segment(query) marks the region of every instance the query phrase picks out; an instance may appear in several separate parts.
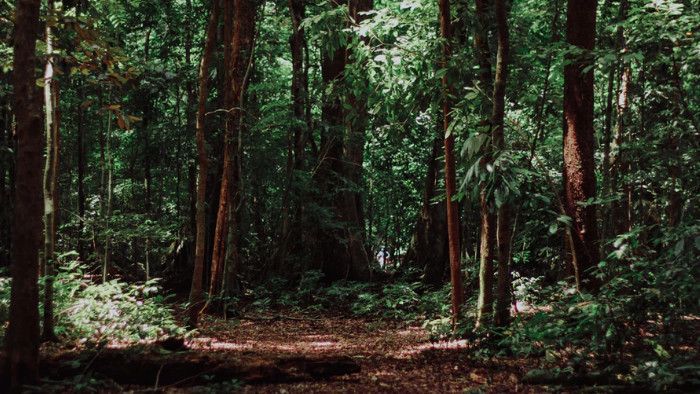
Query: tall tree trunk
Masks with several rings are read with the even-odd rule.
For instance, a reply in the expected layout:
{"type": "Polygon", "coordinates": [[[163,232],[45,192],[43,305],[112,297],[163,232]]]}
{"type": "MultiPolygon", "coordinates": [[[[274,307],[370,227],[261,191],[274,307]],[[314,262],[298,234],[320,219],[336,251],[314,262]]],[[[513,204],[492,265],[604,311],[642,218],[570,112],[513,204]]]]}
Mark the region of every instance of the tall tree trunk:
{"type": "MultiPolygon", "coordinates": [[[[492,318],[491,313],[493,309],[493,292],[494,270],[493,264],[496,240],[497,225],[488,185],[483,181],[480,186],[481,229],[480,244],[479,294],[477,304],[477,323],[481,325],[489,322],[492,318]]],[[[476,14],[477,24],[474,37],[475,48],[479,66],[479,88],[486,93],[492,84],[491,57],[488,45],[488,33],[491,24],[489,15],[492,4],[489,0],[476,0],[476,14]]],[[[480,132],[491,135],[493,129],[491,118],[493,109],[489,105],[489,101],[483,96],[481,106],[481,121],[479,126],[480,132]]],[[[484,154],[480,164],[481,171],[486,171],[493,166],[493,135],[491,141],[483,146],[484,154]]]]}
{"type": "Polygon", "coordinates": [[[224,143],[223,174],[222,172],[215,232],[214,237],[214,246],[212,258],[209,292],[210,298],[220,293],[220,278],[224,263],[228,224],[228,215],[230,200],[230,184],[232,180],[234,141],[234,130],[233,112],[237,111],[235,107],[232,84],[232,67],[233,48],[232,41],[234,25],[234,19],[233,0],[223,0],[224,52],[224,67],[225,71],[223,83],[224,107],[228,113],[226,120],[224,143]]]}
{"type": "MultiPolygon", "coordinates": [[[[670,150],[668,166],[668,171],[671,178],[669,191],[668,224],[671,228],[676,226],[681,222],[683,204],[681,179],[682,173],[681,165],[682,161],[678,147],[681,140],[681,136],[674,132],[670,132],[668,138],[668,145],[670,150]]],[[[672,64],[673,88],[670,96],[674,117],[677,119],[681,118],[683,110],[682,105],[682,88],[680,76],[681,65],[677,61],[674,54],[671,55],[672,64]]],[[[674,48],[680,45],[677,39],[674,43],[674,48]]]]}
{"type": "Polygon", "coordinates": [[[78,88],[78,95],[80,99],[78,106],[75,110],[77,113],[77,146],[78,174],[77,178],[78,198],[78,217],[79,215],[78,230],[79,237],[78,244],[78,254],[82,260],[86,260],[86,252],[85,241],[83,238],[83,234],[85,226],[85,183],[86,149],[84,127],[84,113],[83,102],[85,99],[84,86],[82,82],[77,82],[80,84],[78,88]]]}
{"type": "MultiPolygon", "coordinates": [[[[57,339],[54,331],[53,294],[55,263],[56,226],[57,218],[57,178],[59,146],[59,128],[57,116],[58,82],[54,80],[54,68],[52,63],[53,43],[51,28],[47,25],[45,32],[47,62],[45,68],[44,83],[46,149],[46,155],[43,184],[44,200],[44,250],[43,259],[45,279],[44,294],[44,310],[42,339],[53,341],[57,339]]],[[[53,2],[49,1],[48,15],[53,15],[53,2]]]]}
{"type": "Polygon", "coordinates": [[[232,76],[233,104],[232,121],[233,132],[232,137],[232,179],[230,183],[230,220],[228,224],[230,236],[227,241],[227,245],[223,283],[222,288],[227,296],[237,295],[240,289],[238,285],[238,269],[240,265],[240,232],[241,220],[242,190],[243,147],[242,140],[246,127],[244,112],[241,108],[245,107],[246,90],[253,64],[256,17],[256,2],[248,0],[234,0],[234,15],[232,66],[233,71],[232,76]]]}
{"type": "MultiPolygon", "coordinates": [[[[536,124],[535,131],[530,149],[530,153],[528,163],[528,167],[532,166],[532,161],[534,157],[538,141],[543,140],[544,136],[541,137],[545,118],[544,111],[548,101],[548,97],[551,71],[552,67],[553,51],[551,50],[547,53],[546,69],[543,84],[542,92],[535,113],[536,124]]],[[[550,45],[552,45],[560,40],[559,33],[559,20],[561,12],[561,4],[562,0],[554,0],[554,14],[552,19],[550,45]]]]}
{"type": "MultiPolygon", "coordinates": [[[[334,220],[342,223],[342,228],[330,231],[320,228],[321,256],[317,257],[322,261],[321,269],[327,281],[346,279],[365,281],[370,279],[369,259],[366,252],[363,233],[365,225],[360,193],[349,190],[345,184],[358,185],[361,181],[365,127],[365,109],[361,99],[348,94],[343,97],[337,95],[322,105],[322,116],[326,130],[321,139],[323,147],[322,151],[320,175],[323,192],[334,196],[333,200],[326,203],[334,209],[334,220]],[[343,101],[352,108],[352,103],[356,104],[351,112],[346,113],[343,108],[343,101]]],[[[352,56],[352,51],[343,45],[330,56],[326,55],[322,62],[322,76],[324,84],[342,83],[344,71],[352,56]]],[[[349,5],[349,16],[356,23],[367,17],[359,13],[372,9],[372,2],[368,0],[350,0],[349,5]]]]}
{"type": "MultiPolygon", "coordinates": [[[[452,104],[453,88],[448,79],[447,72],[442,79],[445,161],[445,175],[447,214],[447,222],[451,281],[452,321],[456,324],[460,319],[464,302],[464,295],[461,269],[459,237],[459,228],[458,205],[454,198],[456,194],[456,178],[454,149],[455,141],[455,135],[449,132],[449,127],[452,120],[452,104]]],[[[439,13],[442,42],[443,69],[449,69],[452,53],[450,18],[450,5],[449,0],[439,0],[439,13]]]]}
{"type": "MultiPolygon", "coordinates": [[[[616,32],[614,48],[618,54],[617,64],[610,70],[609,91],[610,96],[606,113],[606,120],[604,138],[603,171],[603,196],[607,197],[618,192],[618,179],[624,175],[624,163],[622,159],[622,145],[625,119],[627,110],[627,97],[629,93],[631,71],[629,61],[622,60],[620,55],[627,52],[623,27],[619,26],[616,32]],[[621,68],[619,76],[619,86],[614,114],[615,118],[614,133],[611,125],[613,116],[612,89],[614,79],[616,75],[615,70],[621,68]]],[[[601,235],[604,240],[622,233],[629,231],[629,222],[627,212],[627,203],[616,201],[611,204],[603,205],[601,235]]],[[[629,4],[628,0],[620,0],[617,22],[620,23],[626,20],[629,4]]],[[[625,186],[625,192],[629,191],[625,186]]]]}
{"type": "Polygon", "coordinates": [[[569,239],[573,241],[571,265],[577,287],[596,292],[600,284],[590,270],[599,263],[599,241],[595,205],[591,204],[584,206],[580,204],[596,197],[596,186],[594,152],[594,129],[593,125],[594,107],[594,90],[593,69],[583,72],[586,67],[592,63],[591,52],[595,45],[597,0],[569,0],[567,11],[567,27],[566,42],[570,45],[578,48],[586,52],[579,55],[570,55],[570,62],[564,67],[564,144],[563,153],[564,161],[563,182],[565,190],[565,208],[567,215],[573,219],[573,226],[566,230],[571,232],[569,239]]]}
{"type": "Polygon", "coordinates": [[[300,189],[295,186],[295,176],[303,169],[306,140],[306,124],[305,120],[308,95],[308,83],[304,65],[304,50],[306,46],[305,31],[300,25],[305,16],[305,0],[288,0],[293,30],[289,40],[291,49],[292,61],[292,83],[291,88],[293,119],[293,124],[289,131],[288,140],[287,187],[285,198],[280,236],[280,245],[278,251],[275,271],[279,275],[285,265],[286,257],[292,249],[296,249],[300,241],[300,237],[303,206],[303,197],[299,195],[300,189]],[[293,211],[291,206],[296,206],[293,211]]]}
{"type": "MultiPolygon", "coordinates": [[[[113,154],[111,147],[112,121],[112,112],[108,110],[106,114],[108,118],[107,123],[107,127],[105,141],[106,178],[106,204],[104,208],[104,218],[105,239],[104,254],[102,270],[102,282],[107,283],[109,272],[111,269],[111,228],[112,203],[113,191],[113,169],[114,165],[113,154]]],[[[110,92],[108,96],[108,102],[111,102],[112,95],[110,87],[110,92]]]]}
{"type": "MultiPolygon", "coordinates": [[[[493,128],[493,139],[495,147],[498,151],[503,152],[505,148],[504,131],[505,105],[505,97],[510,51],[508,24],[508,5],[506,0],[495,0],[495,16],[497,27],[498,46],[493,98],[493,112],[492,116],[493,128]]],[[[503,327],[509,322],[510,310],[511,278],[510,274],[511,226],[510,220],[511,208],[510,199],[506,198],[499,209],[497,221],[497,243],[498,275],[496,312],[494,318],[495,325],[503,327]]]]}
{"type": "Polygon", "coordinates": [[[42,187],[41,164],[43,153],[41,94],[36,86],[35,63],[36,40],[38,35],[40,0],[19,0],[15,16],[13,73],[14,71],[14,93],[17,125],[16,132],[18,140],[16,191],[12,239],[13,257],[11,267],[12,286],[10,299],[9,322],[4,340],[7,360],[3,374],[7,380],[3,386],[14,392],[21,393],[23,384],[32,385],[38,382],[39,343],[40,337],[38,301],[38,268],[41,246],[42,208],[42,187]]]}
{"type": "Polygon", "coordinates": [[[202,290],[202,285],[205,255],[206,251],[206,234],[205,230],[206,212],[206,187],[209,161],[207,155],[205,140],[206,103],[208,94],[208,75],[211,56],[215,42],[220,10],[220,4],[218,0],[214,0],[206,33],[205,44],[200,63],[199,74],[199,89],[196,128],[196,139],[199,169],[197,181],[196,226],[195,262],[187,312],[188,316],[188,324],[191,328],[197,326],[200,309],[200,305],[203,301],[202,290]]]}
{"type": "MultiPolygon", "coordinates": [[[[2,161],[0,172],[0,199],[4,202],[0,207],[0,250],[0,267],[10,267],[10,251],[13,207],[13,196],[12,189],[14,174],[14,155],[8,152],[15,152],[12,134],[12,114],[10,106],[11,97],[4,95],[0,99],[0,146],[8,153],[6,157],[0,158],[2,161]]],[[[10,85],[11,83],[11,74],[0,71],[0,83],[10,85]]]]}

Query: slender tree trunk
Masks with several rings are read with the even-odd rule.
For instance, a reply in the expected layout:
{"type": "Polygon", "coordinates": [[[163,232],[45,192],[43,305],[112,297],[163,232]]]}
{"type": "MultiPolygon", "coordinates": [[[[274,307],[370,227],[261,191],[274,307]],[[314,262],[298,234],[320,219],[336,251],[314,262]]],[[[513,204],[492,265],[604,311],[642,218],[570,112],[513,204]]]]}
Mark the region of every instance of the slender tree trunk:
{"type": "MultiPolygon", "coordinates": [[[[44,310],[42,339],[52,341],[57,339],[54,331],[53,294],[55,267],[55,255],[57,212],[57,185],[59,153],[59,130],[57,110],[58,98],[58,81],[54,80],[54,68],[52,63],[53,43],[51,28],[47,26],[45,31],[46,39],[46,52],[47,60],[45,68],[44,81],[45,120],[46,142],[46,157],[44,175],[44,253],[43,258],[45,279],[44,294],[44,310]]],[[[49,1],[49,15],[53,15],[53,2],[49,1]]]]}
{"type": "MultiPolygon", "coordinates": [[[[106,192],[106,202],[104,216],[105,240],[104,253],[104,257],[102,269],[102,282],[107,283],[109,272],[111,269],[111,227],[112,203],[113,187],[113,154],[111,149],[112,115],[111,111],[105,111],[108,118],[107,123],[107,128],[105,142],[106,172],[107,183],[106,192]]],[[[111,89],[110,92],[108,102],[112,100],[111,89]]]]}
{"type": "MultiPolygon", "coordinates": [[[[506,0],[495,0],[495,12],[497,27],[498,47],[493,99],[493,112],[492,116],[493,128],[493,140],[496,149],[502,152],[505,148],[504,133],[505,97],[510,51],[508,24],[508,6],[506,0]]],[[[510,199],[506,199],[499,209],[497,222],[498,276],[496,312],[494,318],[495,325],[503,327],[508,324],[510,316],[510,309],[511,279],[510,273],[511,239],[511,225],[510,221],[511,209],[510,199]]]]}
{"type": "MultiPolygon", "coordinates": [[[[446,73],[443,77],[442,82],[444,129],[445,163],[445,174],[448,236],[451,280],[452,318],[454,325],[461,319],[464,297],[460,257],[458,204],[454,199],[456,192],[456,178],[454,149],[455,143],[455,135],[449,132],[449,127],[452,120],[452,104],[453,88],[449,81],[446,73]]],[[[449,0],[439,0],[439,14],[442,40],[443,69],[448,69],[452,54],[450,18],[450,5],[449,0]]]]}
{"type": "MultiPolygon", "coordinates": [[[[683,198],[681,178],[682,174],[681,165],[682,161],[678,147],[682,137],[673,131],[668,137],[668,145],[670,150],[669,161],[669,174],[671,178],[668,199],[669,199],[668,216],[668,225],[673,228],[680,223],[682,218],[683,198]]],[[[682,87],[680,75],[681,65],[676,61],[675,54],[671,54],[672,64],[673,88],[670,96],[674,117],[677,119],[681,118],[683,112],[682,87]]],[[[677,47],[681,44],[676,40],[673,47],[677,47]]]]}
{"type": "Polygon", "coordinates": [[[77,138],[78,172],[77,180],[78,196],[78,216],[79,214],[78,231],[79,236],[78,245],[78,252],[81,259],[86,261],[86,252],[84,236],[85,220],[85,185],[84,181],[85,177],[86,158],[84,126],[84,109],[82,104],[85,99],[84,87],[81,81],[77,91],[81,101],[76,109],[77,117],[77,138]]]}
{"type": "Polygon", "coordinates": [[[220,9],[219,1],[214,0],[212,4],[212,9],[206,33],[206,39],[199,70],[199,90],[196,127],[196,138],[199,169],[197,183],[196,224],[195,263],[189,298],[188,313],[188,325],[196,328],[201,305],[203,300],[202,289],[203,272],[206,247],[205,221],[206,217],[206,187],[209,161],[207,155],[205,140],[205,132],[206,104],[208,93],[208,75],[212,52],[215,44],[216,30],[218,25],[220,9]]]}
{"type": "MultiPolygon", "coordinates": [[[[11,98],[4,94],[0,99],[0,146],[8,152],[6,159],[0,169],[0,200],[5,201],[0,207],[0,250],[0,267],[10,267],[10,253],[11,237],[13,206],[13,195],[11,190],[14,166],[14,155],[8,153],[17,151],[13,146],[12,130],[11,121],[12,115],[10,107],[11,98]]],[[[0,83],[11,85],[11,80],[10,74],[0,71],[0,83]]]]}
{"type": "Polygon", "coordinates": [[[35,50],[38,33],[40,0],[19,0],[15,16],[13,73],[14,71],[14,94],[17,124],[16,133],[18,140],[16,192],[12,239],[13,260],[11,266],[12,285],[10,299],[9,322],[4,340],[7,360],[2,375],[8,380],[1,383],[12,392],[21,392],[23,384],[32,385],[38,382],[39,343],[40,337],[38,301],[38,268],[41,246],[42,208],[42,187],[41,164],[43,152],[41,94],[35,83],[35,50]]]}
{"type": "MultiPolygon", "coordinates": [[[[477,324],[482,325],[488,323],[492,318],[491,313],[493,309],[493,292],[494,270],[493,262],[495,249],[497,224],[488,185],[482,181],[480,188],[481,229],[480,244],[479,294],[477,304],[477,324]]],[[[491,57],[488,45],[488,34],[490,23],[489,13],[492,3],[488,0],[476,0],[476,13],[477,25],[474,36],[475,48],[479,65],[479,88],[486,93],[492,84],[491,57]]],[[[482,120],[480,124],[480,132],[491,135],[493,127],[491,121],[492,109],[488,100],[484,97],[481,104],[482,120]]],[[[493,135],[491,141],[483,146],[484,154],[480,164],[481,170],[486,172],[488,168],[492,168],[493,158],[493,135]]]]}
{"type": "Polygon", "coordinates": [[[300,194],[301,190],[295,186],[295,176],[303,170],[307,125],[305,121],[308,93],[308,83],[304,65],[304,50],[306,42],[304,29],[300,25],[305,16],[305,0],[288,0],[293,30],[289,40],[291,49],[292,61],[292,81],[291,92],[292,98],[293,124],[289,131],[288,144],[287,184],[280,237],[280,242],[276,273],[280,274],[291,248],[296,249],[300,241],[300,237],[303,206],[303,198],[300,194]],[[292,213],[292,205],[297,206],[292,213]]]}
{"type": "Polygon", "coordinates": [[[585,206],[579,204],[596,197],[596,180],[595,176],[593,110],[594,98],[593,70],[583,71],[592,61],[590,54],[595,45],[597,0],[569,0],[567,11],[567,43],[581,49],[587,53],[571,58],[564,70],[564,146],[563,151],[564,163],[563,182],[565,189],[565,208],[567,215],[573,219],[570,238],[573,242],[571,251],[574,255],[571,263],[577,287],[596,292],[600,285],[599,280],[589,271],[599,263],[599,240],[596,219],[596,207],[592,204],[585,206]]]}
{"type": "MultiPolygon", "coordinates": [[[[545,139],[541,135],[544,128],[544,111],[547,104],[547,99],[549,91],[550,79],[551,71],[552,67],[553,51],[549,51],[547,57],[546,68],[540,100],[535,112],[536,126],[528,162],[528,166],[531,166],[538,143],[541,139],[545,139]]],[[[555,6],[551,29],[550,46],[560,40],[559,33],[559,20],[561,12],[561,0],[554,0],[554,6],[555,6]]]]}

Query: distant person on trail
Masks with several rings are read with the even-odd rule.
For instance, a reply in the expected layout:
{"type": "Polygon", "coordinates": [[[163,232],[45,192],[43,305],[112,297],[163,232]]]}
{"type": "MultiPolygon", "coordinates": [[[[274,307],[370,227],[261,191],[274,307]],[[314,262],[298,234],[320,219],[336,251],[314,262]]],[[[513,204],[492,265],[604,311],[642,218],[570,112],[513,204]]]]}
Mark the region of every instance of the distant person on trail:
{"type": "Polygon", "coordinates": [[[382,246],[380,250],[376,256],[376,260],[378,261],[381,270],[385,269],[387,263],[389,259],[390,255],[385,246],[382,246]]]}

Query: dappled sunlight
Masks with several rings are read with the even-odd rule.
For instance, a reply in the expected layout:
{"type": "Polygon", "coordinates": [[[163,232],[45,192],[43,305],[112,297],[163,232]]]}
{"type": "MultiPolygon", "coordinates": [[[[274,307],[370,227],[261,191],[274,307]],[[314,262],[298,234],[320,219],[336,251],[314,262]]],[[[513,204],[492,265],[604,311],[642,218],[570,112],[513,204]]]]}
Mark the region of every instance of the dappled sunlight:
{"type": "Polygon", "coordinates": [[[406,349],[403,349],[396,353],[396,358],[406,358],[411,357],[426,351],[435,350],[450,350],[467,349],[469,346],[467,340],[454,340],[452,341],[445,341],[435,342],[421,343],[411,346],[406,349]]]}

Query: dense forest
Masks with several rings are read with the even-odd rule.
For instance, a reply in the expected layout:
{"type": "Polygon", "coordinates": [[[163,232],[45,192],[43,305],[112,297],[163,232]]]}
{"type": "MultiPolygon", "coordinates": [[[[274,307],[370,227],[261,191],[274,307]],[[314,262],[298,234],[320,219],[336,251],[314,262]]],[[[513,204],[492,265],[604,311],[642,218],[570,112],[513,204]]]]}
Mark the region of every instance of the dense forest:
{"type": "Polygon", "coordinates": [[[686,392],[700,389],[700,27],[699,0],[357,0],[337,1],[188,0],[0,0],[0,324],[0,386],[13,392],[116,391],[275,392],[526,392],[590,390],[594,392],[686,392]]]}

